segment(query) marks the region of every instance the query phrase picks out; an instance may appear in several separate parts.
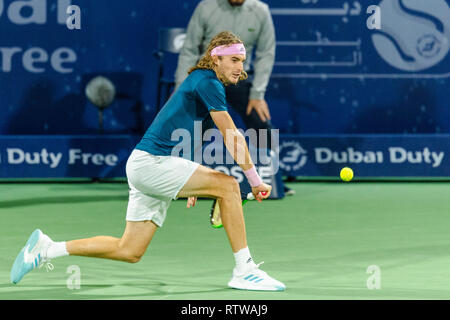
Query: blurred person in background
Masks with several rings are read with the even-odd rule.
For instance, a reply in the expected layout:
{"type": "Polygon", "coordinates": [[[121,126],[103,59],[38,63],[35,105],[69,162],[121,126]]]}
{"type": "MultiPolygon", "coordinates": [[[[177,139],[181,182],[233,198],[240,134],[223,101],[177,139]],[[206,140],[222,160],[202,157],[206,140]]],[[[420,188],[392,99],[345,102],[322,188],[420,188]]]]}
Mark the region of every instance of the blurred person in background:
{"type": "MultiPolygon", "coordinates": [[[[212,38],[221,31],[227,30],[237,35],[245,44],[248,54],[244,66],[245,71],[249,74],[249,78],[234,85],[226,86],[226,100],[240,116],[248,129],[268,129],[268,137],[273,126],[271,122],[271,117],[268,105],[264,98],[266,90],[274,64],[276,43],[274,26],[268,5],[258,0],[203,0],[198,4],[188,25],[186,39],[179,56],[177,69],[175,75],[175,91],[188,75],[188,70],[194,66],[203,54],[212,38]],[[252,62],[252,54],[254,50],[254,58],[252,62]]],[[[284,186],[285,195],[292,195],[295,191],[284,186]]],[[[267,142],[267,148],[271,150],[270,138],[267,142]]]]}

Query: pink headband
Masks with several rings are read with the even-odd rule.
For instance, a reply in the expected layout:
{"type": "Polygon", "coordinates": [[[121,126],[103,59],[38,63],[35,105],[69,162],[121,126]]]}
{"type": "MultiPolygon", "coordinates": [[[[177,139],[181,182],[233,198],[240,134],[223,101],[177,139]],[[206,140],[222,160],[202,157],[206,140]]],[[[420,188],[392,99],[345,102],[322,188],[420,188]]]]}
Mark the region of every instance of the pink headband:
{"type": "Polygon", "coordinates": [[[228,46],[226,45],[219,46],[214,48],[211,52],[211,56],[218,55],[216,56],[236,55],[246,55],[246,51],[244,45],[241,43],[237,43],[228,46]]]}

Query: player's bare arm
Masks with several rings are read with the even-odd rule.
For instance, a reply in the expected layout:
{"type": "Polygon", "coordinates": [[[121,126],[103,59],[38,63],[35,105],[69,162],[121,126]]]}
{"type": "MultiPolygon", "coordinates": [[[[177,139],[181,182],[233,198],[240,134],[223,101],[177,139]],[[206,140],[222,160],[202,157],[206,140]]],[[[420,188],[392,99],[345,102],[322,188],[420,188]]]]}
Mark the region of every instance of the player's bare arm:
{"type": "MultiPolygon", "coordinates": [[[[214,111],[209,113],[215,124],[220,131],[224,139],[224,144],[236,162],[242,169],[245,173],[254,168],[254,164],[252,160],[244,137],[236,127],[234,122],[227,111],[214,111]]],[[[252,186],[252,192],[257,200],[260,201],[269,197],[272,187],[266,184],[261,181],[261,184],[252,186]]]]}

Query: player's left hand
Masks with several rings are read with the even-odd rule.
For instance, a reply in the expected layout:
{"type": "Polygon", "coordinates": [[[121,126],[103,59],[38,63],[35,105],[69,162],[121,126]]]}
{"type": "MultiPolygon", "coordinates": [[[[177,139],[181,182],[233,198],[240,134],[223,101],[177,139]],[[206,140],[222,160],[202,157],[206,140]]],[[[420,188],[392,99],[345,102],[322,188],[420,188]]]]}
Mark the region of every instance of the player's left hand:
{"type": "Polygon", "coordinates": [[[262,183],[262,184],[256,187],[252,187],[252,191],[253,195],[258,202],[262,202],[262,200],[266,199],[270,196],[272,188],[273,187],[265,183],[262,183]]]}
{"type": "Polygon", "coordinates": [[[197,197],[189,197],[187,200],[187,208],[194,207],[196,203],[197,199],[197,197]]]}
{"type": "Polygon", "coordinates": [[[267,104],[265,100],[263,99],[250,99],[247,108],[247,113],[245,114],[250,115],[253,109],[257,112],[258,115],[264,123],[265,122],[271,119],[270,112],[267,104]]]}

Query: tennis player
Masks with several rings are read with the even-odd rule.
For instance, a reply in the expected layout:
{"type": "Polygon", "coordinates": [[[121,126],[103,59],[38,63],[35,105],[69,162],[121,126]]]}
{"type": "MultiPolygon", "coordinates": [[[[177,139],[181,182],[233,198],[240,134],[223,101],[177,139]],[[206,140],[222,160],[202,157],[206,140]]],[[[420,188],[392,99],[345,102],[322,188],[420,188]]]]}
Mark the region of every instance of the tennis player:
{"type": "Polygon", "coordinates": [[[49,266],[51,259],[69,255],[103,258],[133,263],[140,261],[158,228],[162,227],[171,201],[178,198],[188,198],[187,207],[195,205],[196,197],[200,196],[218,199],[222,221],[234,254],[236,265],[232,273],[228,286],[236,289],[278,291],[285,290],[285,285],[269,276],[254,263],[248,247],[239,185],[235,178],[204,166],[180,156],[173,156],[172,152],[178,142],[171,139],[173,131],[182,128],[189,131],[193,141],[194,133],[194,121],[201,121],[205,129],[212,128],[215,124],[223,136],[225,144],[230,153],[243,170],[252,188],[253,195],[260,202],[270,196],[271,186],[263,183],[257,172],[250,156],[245,139],[237,129],[227,110],[224,85],[233,85],[247,76],[243,68],[246,53],[242,41],[230,32],[221,32],[211,40],[207,51],[195,67],[190,70],[187,78],[164,106],[130,156],[126,165],[126,172],[129,186],[129,201],[127,209],[125,230],[121,238],[102,236],[56,243],[38,229],[31,234],[25,246],[18,255],[11,270],[11,282],[17,284],[29,271],[42,266],[49,266]]]}

